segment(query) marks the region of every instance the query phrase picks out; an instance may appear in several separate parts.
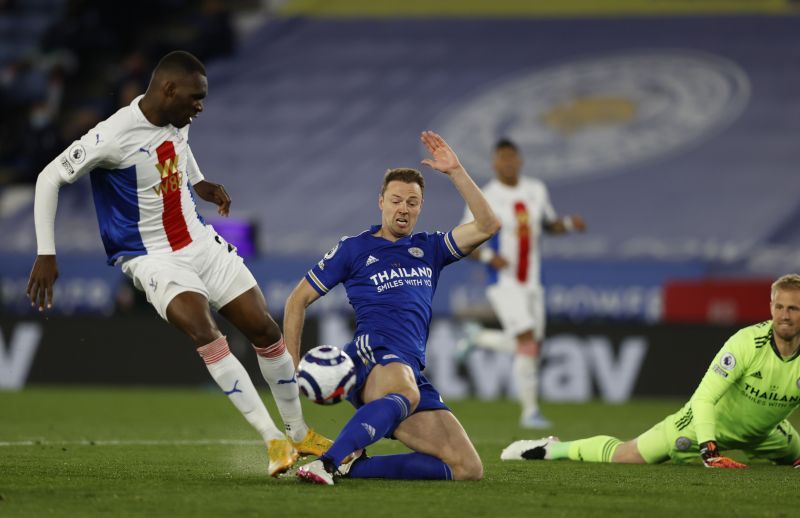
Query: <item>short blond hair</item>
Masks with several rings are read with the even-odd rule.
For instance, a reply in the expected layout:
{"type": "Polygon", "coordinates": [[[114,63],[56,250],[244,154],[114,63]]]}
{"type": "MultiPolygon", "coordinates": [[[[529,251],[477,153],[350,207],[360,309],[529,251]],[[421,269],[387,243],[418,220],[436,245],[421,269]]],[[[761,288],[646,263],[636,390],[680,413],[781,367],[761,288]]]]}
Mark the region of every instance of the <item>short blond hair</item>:
{"type": "Polygon", "coordinates": [[[800,275],[796,274],[786,274],[777,279],[771,286],[771,300],[774,300],[778,290],[800,290],[800,275]]]}

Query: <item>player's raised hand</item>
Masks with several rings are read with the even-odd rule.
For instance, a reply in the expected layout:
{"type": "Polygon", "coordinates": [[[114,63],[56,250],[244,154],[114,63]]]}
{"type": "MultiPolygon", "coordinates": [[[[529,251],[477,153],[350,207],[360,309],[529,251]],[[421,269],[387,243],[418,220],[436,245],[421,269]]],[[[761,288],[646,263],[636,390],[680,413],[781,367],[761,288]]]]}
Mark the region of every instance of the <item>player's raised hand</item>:
{"type": "Polygon", "coordinates": [[[720,455],[717,445],[715,441],[708,441],[700,445],[700,453],[705,467],[709,468],[738,469],[747,468],[748,466],[732,459],[720,455]]]}
{"type": "Polygon", "coordinates": [[[231,203],[231,199],[223,185],[210,182],[204,180],[194,185],[193,187],[198,196],[204,200],[216,204],[218,207],[218,213],[222,216],[228,216],[231,203]]]}
{"type": "Polygon", "coordinates": [[[38,307],[39,311],[44,311],[45,307],[48,309],[52,308],[53,298],[53,286],[59,274],[55,255],[38,255],[35,261],[29,277],[26,293],[31,302],[31,306],[38,307]]]}
{"type": "Polygon", "coordinates": [[[436,133],[428,130],[422,132],[420,139],[431,155],[432,159],[423,159],[422,163],[438,171],[448,174],[456,169],[462,166],[457,156],[450,146],[446,143],[442,137],[436,133]]]}

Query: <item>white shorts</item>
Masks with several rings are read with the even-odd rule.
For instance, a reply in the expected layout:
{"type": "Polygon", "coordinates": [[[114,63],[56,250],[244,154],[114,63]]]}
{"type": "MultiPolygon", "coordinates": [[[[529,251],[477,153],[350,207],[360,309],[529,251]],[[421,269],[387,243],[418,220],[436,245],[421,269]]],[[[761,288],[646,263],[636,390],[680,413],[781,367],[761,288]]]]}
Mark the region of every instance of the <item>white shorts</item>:
{"type": "Polygon", "coordinates": [[[196,240],[180,250],[167,254],[147,255],[127,257],[122,260],[121,266],[122,272],[132,279],[135,287],[145,292],[148,301],[163,319],[167,320],[166,314],[167,306],[176,295],[188,291],[196,292],[206,297],[213,308],[218,309],[224,306],[257,284],[256,280],[237,253],[235,248],[219,236],[211,229],[207,237],[196,240]]]}
{"type": "Polygon", "coordinates": [[[541,342],[545,334],[545,320],[544,291],[542,287],[527,287],[514,282],[505,282],[501,280],[496,284],[490,286],[486,289],[486,294],[505,333],[511,337],[515,337],[528,331],[533,331],[535,339],[541,342]]]}

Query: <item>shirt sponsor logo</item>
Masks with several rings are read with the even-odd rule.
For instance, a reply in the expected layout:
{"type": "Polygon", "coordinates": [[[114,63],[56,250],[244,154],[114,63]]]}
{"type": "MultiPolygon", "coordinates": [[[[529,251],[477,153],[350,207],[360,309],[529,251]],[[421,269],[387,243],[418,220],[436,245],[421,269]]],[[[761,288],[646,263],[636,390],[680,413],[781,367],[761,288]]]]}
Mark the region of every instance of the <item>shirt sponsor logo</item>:
{"type": "Polygon", "coordinates": [[[65,157],[61,157],[60,162],[61,165],[65,172],[69,175],[74,175],[75,172],[74,169],[67,158],[65,157]]]}
{"type": "Polygon", "coordinates": [[[736,360],[732,353],[727,352],[720,358],[720,364],[723,369],[730,371],[736,366],[736,360]]]}
{"type": "Polygon", "coordinates": [[[415,257],[420,258],[424,256],[424,254],[423,250],[417,247],[413,247],[408,249],[408,251],[411,255],[415,257]]]}
{"type": "Polygon", "coordinates": [[[84,162],[86,154],[85,148],[79,142],[71,147],[68,151],[68,157],[69,161],[75,164],[80,164],[84,162]]]}
{"type": "Polygon", "coordinates": [[[394,268],[377,273],[369,277],[377,288],[378,294],[386,290],[402,286],[428,287],[432,287],[432,269],[428,267],[406,268],[403,267],[399,268],[394,268]]]}

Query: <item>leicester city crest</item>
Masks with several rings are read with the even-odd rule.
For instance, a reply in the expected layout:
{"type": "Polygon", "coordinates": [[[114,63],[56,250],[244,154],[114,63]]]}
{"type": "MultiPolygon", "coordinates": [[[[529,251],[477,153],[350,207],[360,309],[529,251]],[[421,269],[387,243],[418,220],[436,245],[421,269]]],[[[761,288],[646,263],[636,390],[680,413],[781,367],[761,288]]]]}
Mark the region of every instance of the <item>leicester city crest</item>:
{"type": "Polygon", "coordinates": [[[408,249],[408,252],[413,256],[417,258],[420,258],[424,256],[424,253],[422,249],[417,247],[413,247],[408,249]]]}

